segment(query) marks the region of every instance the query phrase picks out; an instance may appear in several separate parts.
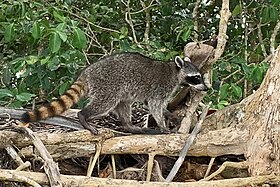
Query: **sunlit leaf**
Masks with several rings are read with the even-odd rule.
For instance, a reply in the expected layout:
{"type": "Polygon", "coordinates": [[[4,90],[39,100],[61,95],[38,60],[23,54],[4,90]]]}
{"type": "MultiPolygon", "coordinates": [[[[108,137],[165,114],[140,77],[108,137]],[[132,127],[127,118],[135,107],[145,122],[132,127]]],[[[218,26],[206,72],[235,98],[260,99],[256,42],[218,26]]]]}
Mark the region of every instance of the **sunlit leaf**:
{"type": "Polygon", "coordinates": [[[5,29],[4,38],[6,42],[11,42],[15,36],[14,23],[12,23],[8,25],[5,29]]]}
{"type": "Polygon", "coordinates": [[[26,101],[28,101],[32,99],[32,97],[36,96],[36,95],[28,93],[27,93],[23,92],[25,93],[21,93],[17,95],[16,94],[16,99],[23,102],[26,101]]]}
{"type": "Polygon", "coordinates": [[[0,98],[7,97],[13,97],[13,94],[10,90],[6,89],[0,89],[0,98]]]}
{"type": "Polygon", "coordinates": [[[41,35],[40,27],[38,23],[36,22],[34,22],[32,27],[31,34],[32,32],[32,37],[35,39],[39,39],[41,35]]]}
{"type": "Polygon", "coordinates": [[[72,37],[73,41],[72,42],[73,46],[81,50],[86,48],[87,44],[87,39],[85,33],[79,28],[75,28],[73,34],[73,39],[72,37]]]}
{"type": "Polygon", "coordinates": [[[57,32],[53,32],[50,37],[49,46],[50,48],[52,53],[54,53],[58,51],[60,49],[61,45],[61,39],[58,33],[57,32]]]}

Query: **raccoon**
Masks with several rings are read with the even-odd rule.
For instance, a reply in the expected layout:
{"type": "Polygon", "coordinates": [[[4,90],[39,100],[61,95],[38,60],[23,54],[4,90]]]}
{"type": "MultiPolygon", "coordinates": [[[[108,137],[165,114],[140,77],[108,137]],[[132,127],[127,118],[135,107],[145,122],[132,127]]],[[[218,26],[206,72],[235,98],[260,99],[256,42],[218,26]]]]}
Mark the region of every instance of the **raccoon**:
{"type": "Polygon", "coordinates": [[[131,104],[136,101],[145,103],[160,128],[162,132],[167,132],[164,116],[169,99],[176,86],[190,86],[197,90],[204,91],[208,89],[204,82],[203,77],[195,65],[192,64],[189,58],[182,59],[178,56],[172,61],[167,62],[155,60],[138,53],[119,53],[101,59],[84,69],[76,80],[66,92],[57,99],[34,110],[24,113],[22,117],[22,121],[27,122],[34,122],[58,115],[62,113],[71,107],[83,97],[88,97],[89,103],[78,114],[79,121],[85,129],[89,130],[94,134],[99,133],[94,127],[88,124],[87,120],[91,117],[102,117],[110,112],[114,112],[126,130],[133,133],[145,133],[149,130],[138,127],[132,125],[131,120],[131,104]]]}

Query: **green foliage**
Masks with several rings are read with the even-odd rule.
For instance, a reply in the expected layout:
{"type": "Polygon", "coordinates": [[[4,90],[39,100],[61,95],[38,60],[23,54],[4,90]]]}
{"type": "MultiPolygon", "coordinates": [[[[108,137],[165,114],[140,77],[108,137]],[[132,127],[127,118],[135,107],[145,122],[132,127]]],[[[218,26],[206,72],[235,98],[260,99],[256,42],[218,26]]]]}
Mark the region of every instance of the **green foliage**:
{"type": "MultiPolygon", "coordinates": [[[[0,4],[0,61],[1,75],[0,104],[15,107],[23,106],[30,103],[34,98],[37,103],[48,100],[61,94],[66,90],[82,68],[103,56],[117,51],[136,51],[160,60],[171,60],[177,55],[183,55],[183,46],[192,40],[195,33],[199,34],[198,40],[205,40],[217,33],[219,21],[220,1],[216,1],[212,3],[202,3],[199,9],[198,24],[198,30],[194,31],[194,25],[192,17],[192,12],[195,4],[193,0],[186,1],[180,0],[176,1],[166,0],[154,1],[150,7],[150,1],[144,1],[146,9],[137,1],[130,1],[129,8],[133,29],[125,18],[127,7],[127,1],[110,1],[106,0],[88,1],[77,1],[69,0],[59,1],[27,0],[3,0],[0,4]],[[145,34],[147,22],[150,24],[149,32],[145,34]]],[[[206,101],[213,100],[213,107],[220,109],[226,106],[239,101],[258,87],[262,81],[268,66],[266,62],[262,62],[265,57],[258,39],[257,26],[260,22],[264,25],[261,29],[263,37],[263,43],[268,53],[270,44],[270,37],[279,17],[279,0],[270,0],[262,4],[256,1],[248,3],[241,1],[231,1],[230,5],[232,13],[232,17],[228,26],[228,43],[224,55],[213,67],[213,88],[206,97],[206,101]],[[246,30],[245,24],[249,32],[245,38],[246,30]],[[244,43],[247,36],[247,45],[244,43]]],[[[280,37],[278,34],[275,45],[280,43],[280,37]]]]}

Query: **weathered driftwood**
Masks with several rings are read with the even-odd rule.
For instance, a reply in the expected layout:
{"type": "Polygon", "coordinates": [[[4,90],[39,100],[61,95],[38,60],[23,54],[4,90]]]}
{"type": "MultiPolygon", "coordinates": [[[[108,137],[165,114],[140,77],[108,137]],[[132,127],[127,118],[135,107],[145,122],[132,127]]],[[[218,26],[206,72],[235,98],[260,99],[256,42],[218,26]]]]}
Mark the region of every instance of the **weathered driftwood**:
{"type": "MultiPolygon", "coordinates": [[[[221,187],[229,186],[234,187],[241,187],[254,185],[271,184],[279,184],[280,180],[280,176],[270,175],[261,176],[244,178],[238,178],[222,180],[211,181],[189,182],[174,182],[170,183],[162,182],[147,182],[131,180],[116,179],[112,179],[91,177],[80,176],[68,175],[61,175],[61,180],[64,187],[73,186],[77,186],[84,187],[82,186],[100,187],[104,186],[108,187],[113,186],[122,186],[139,187],[137,186],[146,187],[159,187],[163,186],[170,187],[221,187]]],[[[34,172],[30,172],[0,169],[0,180],[11,181],[18,181],[17,178],[24,177],[28,176],[28,178],[42,185],[48,185],[48,180],[46,174],[42,173],[34,172]]]]}
{"type": "MultiPolygon", "coordinates": [[[[101,154],[146,154],[155,152],[158,155],[165,155],[174,156],[178,155],[188,135],[180,134],[170,134],[168,135],[135,135],[118,137],[114,137],[106,140],[103,144],[101,154]]],[[[191,147],[188,153],[191,156],[209,156],[214,157],[222,155],[232,154],[239,155],[244,153],[247,140],[249,139],[246,131],[233,128],[226,128],[215,131],[211,131],[205,134],[199,134],[195,142],[191,147]]],[[[89,131],[79,131],[64,133],[38,133],[38,136],[43,142],[54,159],[62,159],[74,157],[89,156],[95,153],[95,143],[100,141],[100,137],[91,135],[89,131]]],[[[31,140],[20,133],[8,131],[0,131],[0,148],[4,148],[7,144],[11,142],[21,150],[21,154],[29,158],[34,152],[31,140]]]]}

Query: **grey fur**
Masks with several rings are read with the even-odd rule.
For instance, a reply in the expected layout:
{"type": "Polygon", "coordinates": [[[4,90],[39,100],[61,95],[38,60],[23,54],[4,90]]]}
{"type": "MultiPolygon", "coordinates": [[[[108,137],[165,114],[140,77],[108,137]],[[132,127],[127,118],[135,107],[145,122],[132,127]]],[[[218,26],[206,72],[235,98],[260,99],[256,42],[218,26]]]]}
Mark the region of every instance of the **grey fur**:
{"type": "Polygon", "coordinates": [[[89,126],[86,121],[89,117],[97,117],[105,115],[109,112],[114,112],[122,123],[129,131],[136,132],[141,132],[137,127],[133,127],[131,123],[131,105],[134,101],[138,101],[146,103],[151,113],[162,131],[168,131],[165,124],[164,115],[171,94],[177,85],[190,85],[200,90],[207,90],[201,75],[196,67],[189,62],[183,61],[180,57],[176,57],[175,62],[173,61],[169,62],[157,61],[136,53],[121,53],[106,57],[87,67],[77,78],[85,83],[86,91],[86,95],[89,99],[88,105],[78,114],[80,121],[84,127],[96,134],[96,130],[89,126]],[[189,83],[186,77],[192,76],[200,76],[200,83],[194,85],[189,83]]]}

